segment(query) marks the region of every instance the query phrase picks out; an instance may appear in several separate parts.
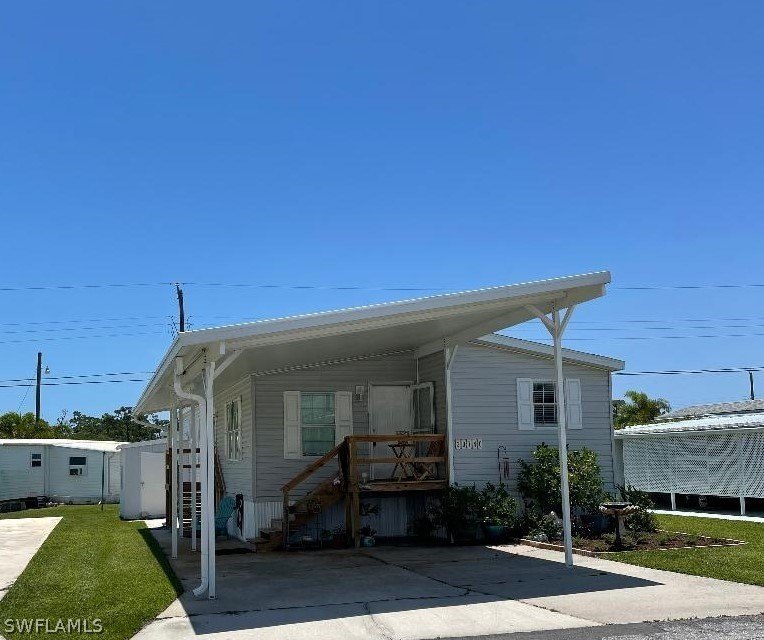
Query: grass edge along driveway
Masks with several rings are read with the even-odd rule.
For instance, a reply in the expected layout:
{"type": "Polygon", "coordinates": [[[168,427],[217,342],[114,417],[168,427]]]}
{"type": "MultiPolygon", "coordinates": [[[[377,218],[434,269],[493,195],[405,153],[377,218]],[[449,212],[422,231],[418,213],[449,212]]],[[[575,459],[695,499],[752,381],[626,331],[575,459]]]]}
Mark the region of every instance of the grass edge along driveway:
{"type": "Polygon", "coordinates": [[[118,505],[106,505],[103,511],[95,504],[47,508],[4,514],[0,518],[62,516],[61,520],[0,603],[0,633],[9,638],[48,638],[52,637],[122,639],[129,638],[166,608],[183,591],[179,581],[172,571],[162,551],[142,521],[125,522],[118,518],[118,505]],[[38,633],[7,633],[5,626],[6,619],[41,619],[48,619],[52,628],[60,618],[65,624],[68,619],[101,619],[102,633],[47,634],[44,628],[38,633]]]}
{"type": "Polygon", "coordinates": [[[609,554],[606,558],[640,566],[755,585],[764,586],[764,523],[668,515],[658,515],[659,527],[664,530],[746,541],[746,545],[725,547],[712,547],[689,549],[678,549],[663,551],[634,551],[609,554]]]}

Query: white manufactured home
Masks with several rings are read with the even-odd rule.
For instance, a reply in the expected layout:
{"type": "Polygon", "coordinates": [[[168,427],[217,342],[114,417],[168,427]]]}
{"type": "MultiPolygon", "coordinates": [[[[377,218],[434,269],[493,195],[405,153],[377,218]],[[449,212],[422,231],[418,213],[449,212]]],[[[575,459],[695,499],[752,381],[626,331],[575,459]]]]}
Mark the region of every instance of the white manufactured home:
{"type": "Polygon", "coordinates": [[[1,439],[0,444],[0,501],[46,498],[52,501],[79,504],[97,503],[103,500],[107,502],[118,502],[120,493],[120,458],[117,449],[120,442],[59,439],[1,439]]]}
{"type": "MultiPolygon", "coordinates": [[[[196,593],[214,595],[214,534],[210,532],[215,488],[239,497],[241,508],[233,534],[287,546],[307,532],[343,526],[358,545],[362,526],[369,525],[381,536],[405,535],[412,518],[421,513],[428,498],[451,483],[466,485],[504,482],[514,488],[519,458],[527,458],[539,443],[595,449],[607,487],[615,485],[611,412],[611,374],[625,365],[619,360],[561,348],[562,335],[575,305],[603,296],[611,275],[604,272],[523,284],[183,333],[176,338],[135,407],[139,414],[170,410],[173,499],[171,520],[175,553],[180,514],[193,511],[182,503],[178,484],[181,471],[188,467],[201,481],[202,583],[196,593]],[[511,338],[494,332],[537,318],[551,332],[553,346],[511,338]],[[183,415],[191,417],[188,442],[182,440],[183,415]],[[200,449],[199,464],[186,454],[200,449]]],[[[566,544],[570,550],[569,510],[565,515],[566,544]]],[[[567,486],[567,472],[563,473],[563,494],[567,486]]]]}

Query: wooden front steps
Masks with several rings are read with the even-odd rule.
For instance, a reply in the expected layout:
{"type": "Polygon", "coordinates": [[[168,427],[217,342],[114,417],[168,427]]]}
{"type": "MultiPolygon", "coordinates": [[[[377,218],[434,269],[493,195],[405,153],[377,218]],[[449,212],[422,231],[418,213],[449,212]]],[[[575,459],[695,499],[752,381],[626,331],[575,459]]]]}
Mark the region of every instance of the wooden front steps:
{"type": "Polygon", "coordinates": [[[259,538],[255,542],[256,548],[289,548],[291,533],[308,524],[315,516],[341,500],[345,501],[346,529],[356,546],[360,546],[360,495],[367,493],[398,493],[414,491],[438,491],[447,487],[446,435],[440,434],[401,434],[391,435],[368,435],[348,436],[323,456],[310,464],[301,472],[282,487],[283,501],[283,517],[272,521],[270,527],[261,529],[259,538]],[[303,497],[294,501],[291,497],[297,487],[332,460],[337,460],[338,469],[336,474],[320,483],[303,497]],[[363,481],[372,464],[393,464],[392,477],[385,480],[363,481]],[[391,449],[391,455],[364,455],[359,452],[358,443],[371,444],[381,443],[391,449]]]}

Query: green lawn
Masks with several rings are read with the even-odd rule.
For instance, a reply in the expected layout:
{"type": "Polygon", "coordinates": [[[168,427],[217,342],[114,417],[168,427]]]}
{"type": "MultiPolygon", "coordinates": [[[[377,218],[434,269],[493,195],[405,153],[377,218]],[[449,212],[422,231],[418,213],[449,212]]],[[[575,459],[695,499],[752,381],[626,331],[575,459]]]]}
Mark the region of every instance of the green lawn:
{"type": "Polygon", "coordinates": [[[707,518],[660,515],[659,519],[660,527],[666,530],[747,541],[746,545],[731,547],[719,547],[662,551],[636,551],[607,555],[608,559],[613,559],[632,564],[653,568],[764,586],[764,524],[758,523],[707,518]]]}
{"type": "Polygon", "coordinates": [[[62,516],[62,519],[0,604],[0,620],[48,618],[52,626],[60,619],[100,618],[103,629],[103,633],[61,634],[46,634],[43,628],[39,634],[0,632],[10,638],[49,638],[53,637],[127,639],[170,604],[181,591],[180,584],[170,568],[162,551],[142,522],[124,522],[119,519],[117,505],[107,505],[102,513],[99,506],[65,506],[4,514],[0,518],[62,516]]]}

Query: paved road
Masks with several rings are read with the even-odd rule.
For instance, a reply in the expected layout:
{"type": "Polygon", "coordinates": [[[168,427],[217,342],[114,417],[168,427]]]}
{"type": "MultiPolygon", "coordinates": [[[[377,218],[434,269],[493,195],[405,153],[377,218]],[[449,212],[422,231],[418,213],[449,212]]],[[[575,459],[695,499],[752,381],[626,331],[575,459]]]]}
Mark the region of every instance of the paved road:
{"type": "Polygon", "coordinates": [[[485,636],[480,636],[478,640],[757,640],[764,639],[764,616],[743,616],[739,617],[708,618],[683,621],[643,623],[582,628],[485,636]]]}

